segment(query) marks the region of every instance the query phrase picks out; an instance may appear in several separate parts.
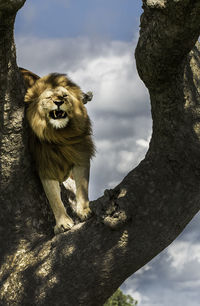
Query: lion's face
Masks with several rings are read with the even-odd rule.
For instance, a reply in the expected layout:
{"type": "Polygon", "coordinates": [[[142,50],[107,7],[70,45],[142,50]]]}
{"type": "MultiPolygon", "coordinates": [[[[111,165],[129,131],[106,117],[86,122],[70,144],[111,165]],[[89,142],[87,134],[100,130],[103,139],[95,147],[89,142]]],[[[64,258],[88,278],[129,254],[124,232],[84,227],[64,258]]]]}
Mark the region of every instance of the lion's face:
{"type": "MultiPolygon", "coordinates": [[[[66,139],[79,136],[80,134],[90,133],[90,121],[84,103],[85,96],[79,87],[69,79],[68,79],[66,75],[58,74],[53,73],[37,80],[34,85],[27,90],[25,97],[25,101],[27,104],[27,119],[32,130],[39,139],[51,142],[62,143],[66,142],[66,139]]],[[[90,100],[90,97],[86,99],[90,100]]]]}
{"type": "Polygon", "coordinates": [[[45,116],[46,121],[54,128],[58,129],[66,127],[69,121],[72,116],[73,105],[72,101],[73,97],[69,91],[65,88],[61,86],[59,86],[53,89],[46,89],[40,96],[38,102],[38,110],[41,116],[45,116]]]}

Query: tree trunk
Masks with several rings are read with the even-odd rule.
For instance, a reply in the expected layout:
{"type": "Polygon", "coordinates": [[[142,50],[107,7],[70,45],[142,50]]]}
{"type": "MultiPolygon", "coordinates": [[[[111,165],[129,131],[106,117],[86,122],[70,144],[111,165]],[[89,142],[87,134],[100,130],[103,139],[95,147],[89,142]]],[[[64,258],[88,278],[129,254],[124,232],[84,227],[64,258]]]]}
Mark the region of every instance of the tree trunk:
{"type": "Polygon", "coordinates": [[[52,229],[53,219],[51,213],[27,150],[28,133],[23,113],[23,99],[24,89],[16,65],[13,38],[13,27],[15,14],[24,1],[8,1],[0,0],[0,84],[1,88],[0,99],[0,133],[0,168],[1,174],[0,197],[0,263],[0,297],[1,305],[82,305],[93,306],[102,305],[105,301],[120,285],[128,277],[153,258],[174,240],[198,211],[200,206],[200,190],[199,186],[200,176],[200,115],[199,111],[200,101],[199,77],[200,67],[200,48],[198,42],[195,47],[200,31],[200,1],[190,0],[175,1],[169,0],[143,0],[144,13],[141,18],[141,26],[140,37],[136,51],[136,58],[139,74],[149,90],[151,99],[153,123],[153,133],[149,149],[144,160],[124,178],[122,182],[112,190],[106,190],[104,196],[89,204],[94,214],[91,219],[75,226],[69,231],[54,237],[52,229]],[[18,4],[11,8],[13,2],[18,4]]]}

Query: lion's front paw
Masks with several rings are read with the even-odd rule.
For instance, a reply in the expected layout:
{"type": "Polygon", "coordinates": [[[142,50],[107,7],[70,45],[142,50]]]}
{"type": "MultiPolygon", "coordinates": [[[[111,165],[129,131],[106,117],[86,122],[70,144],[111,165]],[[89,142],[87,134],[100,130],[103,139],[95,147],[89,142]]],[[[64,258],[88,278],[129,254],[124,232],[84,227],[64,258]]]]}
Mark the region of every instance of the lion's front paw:
{"type": "Polygon", "coordinates": [[[87,205],[78,205],[77,210],[77,214],[82,221],[86,220],[87,219],[91,216],[92,212],[90,208],[89,207],[89,203],[88,201],[87,205]]]}
{"type": "Polygon", "coordinates": [[[62,233],[72,228],[74,224],[73,220],[68,216],[62,216],[62,217],[57,220],[56,219],[56,224],[54,228],[54,231],[55,235],[56,235],[60,233],[62,233]]]}

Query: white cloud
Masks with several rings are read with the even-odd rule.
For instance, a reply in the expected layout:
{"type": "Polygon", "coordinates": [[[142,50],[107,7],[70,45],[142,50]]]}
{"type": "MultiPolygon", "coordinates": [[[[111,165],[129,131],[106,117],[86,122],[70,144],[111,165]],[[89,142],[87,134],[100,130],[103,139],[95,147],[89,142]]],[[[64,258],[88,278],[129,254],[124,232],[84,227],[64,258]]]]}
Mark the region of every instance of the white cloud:
{"type": "Polygon", "coordinates": [[[126,113],[133,114],[136,112],[142,112],[147,111],[147,107],[148,97],[147,92],[144,87],[137,74],[134,60],[133,51],[135,47],[135,43],[119,42],[102,42],[100,43],[81,38],[73,39],[41,39],[25,37],[17,37],[18,55],[18,61],[20,65],[33,70],[41,76],[50,72],[65,72],[84,89],[92,89],[94,93],[95,106],[95,110],[117,112],[121,114],[126,113]]]}
{"type": "Polygon", "coordinates": [[[101,56],[88,61],[82,68],[74,72],[72,71],[71,75],[80,83],[84,85],[89,84],[93,88],[95,96],[95,108],[102,111],[120,112],[120,114],[132,112],[133,113],[144,109],[143,101],[148,100],[144,87],[138,77],[136,77],[136,73],[134,67],[133,57],[131,53],[131,45],[123,55],[120,54],[101,56]]]}
{"type": "Polygon", "coordinates": [[[136,141],[136,145],[137,144],[142,147],[147,148],[148,148],[149,143],[150,142],[143,139],[139,139],[136,141]]]}
{"type": "Polygon", "coordinates": [[[135,275],[142,275],[146,272],[152,269],[152,267],[148,264],[147,264],[144,266],[135,273],[135,275]]]}
{"type": "Polygon", "coordinates": [[[180,273],[184,268],[186,264],[192,261],[195,261],[199,263],[200,265],[200,243],[198,244],[194,244],[188,241],[176,241],[176,243],[172,244],[168,249],[167,251],[172,268],[173,267],[180,273]]]}

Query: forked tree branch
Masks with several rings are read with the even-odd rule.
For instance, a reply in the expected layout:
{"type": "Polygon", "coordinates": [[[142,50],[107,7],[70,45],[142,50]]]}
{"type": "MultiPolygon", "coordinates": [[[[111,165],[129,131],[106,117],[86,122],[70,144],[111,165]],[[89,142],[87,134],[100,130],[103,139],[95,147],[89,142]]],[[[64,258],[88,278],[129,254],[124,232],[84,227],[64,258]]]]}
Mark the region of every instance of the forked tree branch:
{"type": "MultiPolygon", "coordinates": [[[[31,228],[27,221],[26,228],[30,234],[30,241],[21,227],[23,220],[18,217],[21,221],[17,224],[21,230],[17,235],[16,243],[6,251],[1,269],[2,283],[0,294],[2,302],[6,305],[96,305],[102,305],[107,298],[116,290],[125,279],[136,271],[169,245],[179,234],[198,211],[200,206],[200,191],[199,187],[200,173],[200,139],[199,110],[200,100],[199,96],[200,48],[196,42],[200,32],[200,1],[188,0],[177,1],[165,0],[143,0],[144,13],[142,16],[140,37],[136,51],[137,66],[141,77],[149,89],[151,99],[153,122],[153,133],[148,152],[144,160],[124,178],[122,182],[112,190],[105,191],[105,195],[90,204],[94,214],[90,220],[76,225],[72,230],[52,238],[44,233],[40,234],[36,227],[31,228]]],[[[25,211],[25,204],[22,199],[22,206],[27,217],[30,212],[36,216],[30,203],[25,211]]],[[[29,196],[32,202],[32,192],[30,187],[29,196]]],[[[24,190],[24,199],[29,194],[24,190]]]]}

